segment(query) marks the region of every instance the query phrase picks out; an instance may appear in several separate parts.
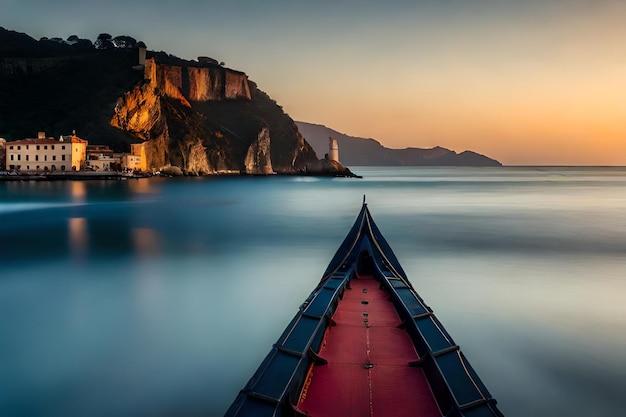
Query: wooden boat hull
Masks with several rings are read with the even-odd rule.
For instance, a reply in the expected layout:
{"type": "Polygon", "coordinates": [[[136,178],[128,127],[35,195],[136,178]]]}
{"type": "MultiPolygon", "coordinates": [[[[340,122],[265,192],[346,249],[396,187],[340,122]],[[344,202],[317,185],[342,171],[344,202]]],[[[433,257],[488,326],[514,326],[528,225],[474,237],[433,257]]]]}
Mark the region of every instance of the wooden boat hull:
{"type": "Polygon", "coordinates": [[[365,201],[356,221],[331,261],[318,285],[305,301],[255,373],[227,411],[225,416],[318,416],[353,415],[400,416],[405,409],[407,415],[420,416],[479,417],[502,416],[493,398],[452,338],[412,286],[396,257],[374,222],[365,201]],[[355,339],[366,341],[363,348],[348,348],[355,339]],[[354,350],[360,357],[348,357],[354,350]],[[352,303],[352,309],[343,307],[352,303]],[[338,381],[343,376],[347,381],[338,381]]]}

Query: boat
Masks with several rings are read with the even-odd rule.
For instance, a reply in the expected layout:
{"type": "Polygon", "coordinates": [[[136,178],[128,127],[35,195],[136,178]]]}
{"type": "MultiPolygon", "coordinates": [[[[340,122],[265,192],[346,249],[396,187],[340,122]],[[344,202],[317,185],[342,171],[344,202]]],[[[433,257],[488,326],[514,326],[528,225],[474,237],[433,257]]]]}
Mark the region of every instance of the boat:
{"type": "Polygon", "coordinates": [[[226,417],[262,417],[407,416],[484,417],[503,416],[496,402],[453,339],[413,287],[395,255],[373,220],[364,197],[362,207],[354,224],[330,262],[319,283],[305,301],[250,380],[239,393],[226,413],[226,417]]]}

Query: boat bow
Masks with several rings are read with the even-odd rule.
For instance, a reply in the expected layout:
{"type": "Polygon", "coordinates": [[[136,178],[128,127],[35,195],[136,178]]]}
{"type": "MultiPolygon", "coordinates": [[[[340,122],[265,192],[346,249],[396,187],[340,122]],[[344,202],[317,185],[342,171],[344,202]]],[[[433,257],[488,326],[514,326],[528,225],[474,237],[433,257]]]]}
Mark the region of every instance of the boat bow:
{"type": "MultiPolygon", "coordinates": [[[[350,290],[350,282],[361,276],[368,276],[378,281],[397,311],[401,327],[408,335],[416,353],[416,359],[405,365],[422,370],[441,416],[452,417],[477,417],[502,416],[495,401],[458,346],[423,300],[414,289],[391,248],[376,225],[364,200],[357,219],[332,259],[318,285],[308,297],[248,383],[227,411],[226,416],[299,416],[310,415],[298,407],[306,395],[314,369],[326,362],[319,354],[328,329],[335,324],[333,317],[346,290],[350,290]]],[[[392,409],[388,415],[395,415],[392,409]]]]}

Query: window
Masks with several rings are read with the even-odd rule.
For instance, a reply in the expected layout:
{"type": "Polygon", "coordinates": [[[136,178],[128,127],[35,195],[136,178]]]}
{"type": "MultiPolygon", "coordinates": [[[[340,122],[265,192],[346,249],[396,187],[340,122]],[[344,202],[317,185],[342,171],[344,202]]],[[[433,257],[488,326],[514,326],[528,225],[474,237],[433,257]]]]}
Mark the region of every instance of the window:
{"type": "Polygon", "coordinates": [[[10,156],[10,160],[13,161],[14,159],[14,154],[11,154],[10,156]]]}
{"type": "Polygon", "coordinates": [[[28,161],[29,161],[29,156],[27,153],[25,156],[25,160],[28,161]]]}
{"type": "Polygon", "coordinates": [[[51,145],[51,149],[54,150],[55,149],[55,145],[51,145]]]}
{"type": "Polygon", "coordinates": [[[35,161],[39,161],[39,155],[35,155],[35,161]]]}
{"type": "Polygon", "coordinates": [[[36,148],[38,150],[40,150],[40,145],[37,145],[36,148]]]}
{"type": "Polygon", "coordinates": [[[48,149],[47,145],[44,145],[44,150],[47,150],[48,149]]]}
{"type": "Polygon", "coordinates": [[[21,146],[18,145],[17,148],[19,150],[21,150],[21,146]]]}
{"type": "Polygon", "coordinates": [[[12,145],[8,148],[12,150],[13,148],[14,150],[14,146],[12,145]]]}
{"type": "Polygon", "coordinates": [[[53,161],[56,161],[56,155],[53,155],[52,158],[53,161]]]}
{"type": "Polygon", "coordinates": [[[21,160],[21,154],[19,154],[18,153],[17,158],[18,161],[21,160]]]}
{"type": "Polygon", "coordinates": [[[63,171],[66,169],[65,165],[62,165],[61,168],[62,172],[63,171]]]}
{"type": "Polygon", "coordinates": [[[36,169],[39,170],[40,168],[39,164],[38,166],[37,164],[36,169]]]}
{"type": "Polygon", "coordinates": [[[47,155],[44,155],[44,161],[47,161],[47,155]]]}
{"type": "Polygon", "coordinates": [[[26,167],[27,170],[30,170],[30,166],[28,164],[26,167]]]}
{"type": "Polygon", "coordinates": [[[66,158],[66,156],[64,153],[61,157],[64,162],[66,158]]]}
{"type": "Polygon", "coordinates": [[[26,145],[26,150],[29,150],[29,145],[26,145]]]}
{"type": "Polygon", "coordinates": [[[62,150],[65,150],[66,149],[65,145],[62,145],[62,150]]]}

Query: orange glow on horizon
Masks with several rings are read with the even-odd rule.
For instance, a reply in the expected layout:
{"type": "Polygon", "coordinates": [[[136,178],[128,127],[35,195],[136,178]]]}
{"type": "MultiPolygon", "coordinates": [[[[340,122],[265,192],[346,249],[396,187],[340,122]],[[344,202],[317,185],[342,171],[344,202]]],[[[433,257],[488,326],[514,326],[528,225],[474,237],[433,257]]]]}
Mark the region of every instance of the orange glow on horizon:
{"type": "Polygon", "coordinates": [[[330,105],[311,104],[307,110],[318,114],[312,120],[324,120],[323,124],[348,135],[376,139],[385,146],[393,148],[442,146],[456,151],[473,150],[512,165],[626,165],[626,102],[623,98],[626,93],[626,77],[613,73],[614,78],[576,84],[572,74],[564,74],[560,85],[552,78],[517,83],[502,85],[496,83],[467,87],[462,83],[456,84],[451,80],[448,85],[438,84],[438,92],[422,90],[424,94],[392,99],[391,93],[375,92],[364,105],[348,97],[337,100],[330,105]]]}

